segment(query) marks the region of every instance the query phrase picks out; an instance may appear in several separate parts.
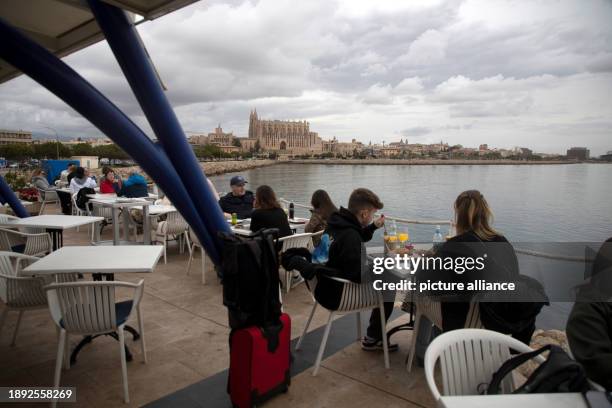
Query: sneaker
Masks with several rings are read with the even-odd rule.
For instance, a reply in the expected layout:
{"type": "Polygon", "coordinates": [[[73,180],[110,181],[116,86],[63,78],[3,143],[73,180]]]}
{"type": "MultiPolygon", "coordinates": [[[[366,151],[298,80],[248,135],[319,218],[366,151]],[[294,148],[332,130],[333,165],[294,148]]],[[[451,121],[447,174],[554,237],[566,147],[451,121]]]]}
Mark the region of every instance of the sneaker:
{"type": "MultiPolygon", "coordinates": [[[[361,348],[366,351],[383,351],[383,344],[382,339],[373,339],[365,335],[361,343],[361,348]]],[[[398,345],[394,343],[388,343],[388,351],[393,352],[398,350],[398,345]]]]}

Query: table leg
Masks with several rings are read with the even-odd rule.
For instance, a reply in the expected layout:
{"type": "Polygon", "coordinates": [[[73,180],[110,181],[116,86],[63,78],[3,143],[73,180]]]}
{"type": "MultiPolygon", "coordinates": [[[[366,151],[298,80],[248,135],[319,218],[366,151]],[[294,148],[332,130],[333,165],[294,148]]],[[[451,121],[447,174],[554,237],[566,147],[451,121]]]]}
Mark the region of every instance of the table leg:
{"type": "Polygon", "coordinates": [[[147,205],[143,205],[143,241],[144,245],[150,245],[151,243],[151,230],[149,214],[149,209],[147,205]]]}
{"type": "MultiPolygon", "coordinates": [[[[118,341],[118,335],[114,331],[110,333],[100,334],[92,336],[85,336],[79,343],[75,348],[71,354],[70,358],[70,362],[71,366],[75,365],[77,360],[77,356],[81,349],[86,345],[92,342],[96,338],[100,336],[105,335],[113,337],[114,339],[118,341]]],[[[125,345],[126,359],[128,361],[132,361],[133,357],[127,345],[125,345]]],[[[135,336],[133,340],[138,340],[135,336]]],[[[127,329],[127,325],[125,328],[127,329]]]]}
{"type": "Polygon", "coordinates": [[[124,238],[125,242],[130,240],[129,233],[129,226],[130,222],[129,217],[129,207],[125,207],[122,209],[123,217],[123,230],[124,238]]]}
{"type": "Polygon", "coordinates": [[[95,222],[93,225],[94,231],[93,242],[94,244],[98,244],[100,241],[100,235],[102,227],[102,223],[100,222],[95,222]]]}
{"type": "Polygon", "coordinates": [[[120,245],[119,223],[119,218],[117,212],[118,212],[118,208],[116,207],[112,207],[113,230],[113,244],[116,245],[120,245]]]}

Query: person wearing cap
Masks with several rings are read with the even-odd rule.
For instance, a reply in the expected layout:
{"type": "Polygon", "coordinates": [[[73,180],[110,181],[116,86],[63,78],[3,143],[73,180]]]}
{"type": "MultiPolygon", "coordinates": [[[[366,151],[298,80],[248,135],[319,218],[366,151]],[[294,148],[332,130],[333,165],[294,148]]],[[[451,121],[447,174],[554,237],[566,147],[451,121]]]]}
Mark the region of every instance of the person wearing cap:
{"type": "Polygon", "coordinates": [[[249,183],[243,177],[239,175],[231,178],[230,185],[232,191],[219,199],[219,204],[224,213],[229,214],[236,213],[238,218],[241,219],[250,218],[251,214],[253,210],[254,194],[245,188],[245,184],[249,183]]]}

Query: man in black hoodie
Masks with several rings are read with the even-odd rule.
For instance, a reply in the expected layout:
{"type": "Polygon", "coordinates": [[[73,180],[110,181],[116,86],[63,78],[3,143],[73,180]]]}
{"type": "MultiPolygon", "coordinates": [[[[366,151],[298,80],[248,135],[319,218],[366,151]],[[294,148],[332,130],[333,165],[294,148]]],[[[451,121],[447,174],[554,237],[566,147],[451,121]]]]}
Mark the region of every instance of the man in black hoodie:
{"type": "Polygon", "coordinates": [[[248,182],[242,176],[238,175],[231,178],[230,185],[232,191],[219,199],[219,204],[222,210],[226,214],[231,215],[232,213],[236,213],[238,219],[250,218],[253,211],[254,194],[250,191],[246,190],[245,186],[248,182]]]}
{"type": "MultiPolygon", "coordinates": [[[[375,193],[365,188],[360,188],[353,191],[350,196],[347,209],[342,207],[330,216],[327,227],[325,231],[330,237],[329,257],[326,266],[332,270],[337,271],[335,276],[357,283],[368,280],[371,270],[371,266],[368,262],[364,243],[371,239],[376,229],[384,225],[384,215],[373,221],[374,213],[383,208],[383,204],[375,193]]],[[[318,282],[315,291],[315,297],[320,304],[326,308],[333,310],[338,308],[342,295],[343,283],[321,277],[318,282]]],[[[369,326],[361,347],[365,350],[382,350],[380,311],[376,308],[371,314],[369,326]]],[[[393,309],[393,302],[385,303],[385,319],[388,319],[393,309]]],[[[389,351],[397,350],[397,345],[389,345],[389,351]]]]}

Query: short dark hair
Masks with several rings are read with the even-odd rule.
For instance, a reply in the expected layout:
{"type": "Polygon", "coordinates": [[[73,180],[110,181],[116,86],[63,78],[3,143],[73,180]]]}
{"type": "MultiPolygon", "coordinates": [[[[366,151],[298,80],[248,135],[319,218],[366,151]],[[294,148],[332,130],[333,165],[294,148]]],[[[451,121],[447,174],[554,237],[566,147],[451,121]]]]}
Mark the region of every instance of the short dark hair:
{"type": "Polygon", "coordinates": [[[385,206],[376,194],[370,190],[365,188],[358,188],[353,191],[349,197],[348,208],[353,214],[361,210],[374,208],[380,210],[385,206]]]}
{"type": "Polygon", "coordinates": [[[77,167],[75,174],[75,176],[77,179],[81,179],[84,178],[85,174],[85,169],[82,167],[77,167]]]}

